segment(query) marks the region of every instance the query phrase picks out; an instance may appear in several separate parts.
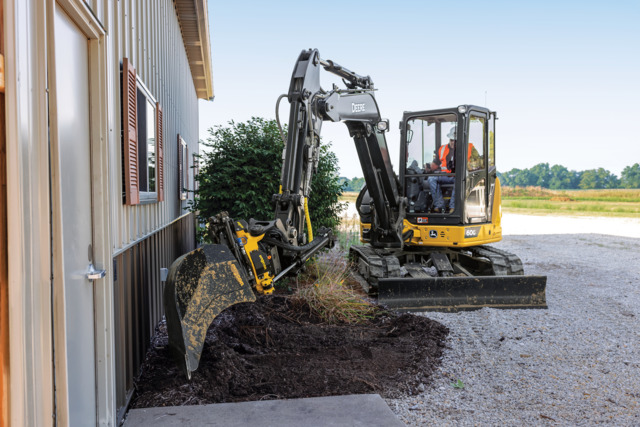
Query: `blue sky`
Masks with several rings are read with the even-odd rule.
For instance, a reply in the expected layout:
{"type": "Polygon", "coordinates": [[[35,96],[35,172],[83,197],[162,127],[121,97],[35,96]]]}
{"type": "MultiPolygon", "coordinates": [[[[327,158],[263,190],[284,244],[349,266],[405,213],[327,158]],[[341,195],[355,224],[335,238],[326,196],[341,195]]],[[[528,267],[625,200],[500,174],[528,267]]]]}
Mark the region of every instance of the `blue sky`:
{"type": "MultiPolygon", "coordinates": [[[[397,171],[399,138],[398,125],[404,111],[435,109],[466,104],[485,105],[498,113],[496,128],[498,170],[530,167],[543,161],[579,170],[603,167],[618,175],[624,167],[640,161],[640,121],[636,107],[640,98],[640,1],[474,1],[437,2],[425,1],[325,1],[321,2],[283,1],[209,1],[209,11],[215,98],[214,102],[200,101],[200,138],[206,140],[208,128],[234,120],[238,122],[256,116],[274,119],[277,96],[287,92],[294,64],[301,50],[317,47],[323,59],[330,59],[360,74],[371,76],[378,90],[376,97],[383,117],[392,120],[387,139],[397,171]]],[[[324,123],[322,137],[330,142],[340,161],[341,176],[362,176],[356,152],[345,125],[338,123],[324,123]]],[[[326,90],[337,80],[325,72],[320,79],[326,90]]],[[[283,99],[280,115],[286,123],[289,104],[283,99]]]]}

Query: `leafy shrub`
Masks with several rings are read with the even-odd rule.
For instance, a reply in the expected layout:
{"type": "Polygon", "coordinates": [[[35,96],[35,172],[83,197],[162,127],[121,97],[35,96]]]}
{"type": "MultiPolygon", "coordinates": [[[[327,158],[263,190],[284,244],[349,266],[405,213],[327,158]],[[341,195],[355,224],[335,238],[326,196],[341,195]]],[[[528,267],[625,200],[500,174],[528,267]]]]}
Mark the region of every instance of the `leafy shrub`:
{"type": "MultiPolygon", "coordinates": [[[[201,166],[198,178],[199,187],[189,207],[191,211],[197,212],[201,222],[223,210],[228,212],[232,218],[249,220],[251,218],[262,220],[271,220],[274,216],[274,208],[271,197],[279,191],[282,160],[283,143],[275,120],[269,120],[254,117],[244,123],[229,122],[228,126],[219,126],[209,129],[210,135],[206,142],[200,142],[207,148],[200,154],[201,166]]],[[[337,173],[338,169],[337,158],[327,144],[321,144],[318,170],[312,179],[312,189],[309,199],[310,215],[314,229],[323,226],[332,228],[339,224],[339,215],[343,205],[338,200],[342,190],[337,173]]]]}
{"type": "Polygon", "coordinates": [[[340,214],[346,208],[347,204],[339,201],[343,187],[339,180],[338,173],[338,160],[336,155],[330,149],[330,145],[326,144],[321,144],[320,149],[320,159],[316,173],[313,175],[309,200],[309,210],[313,228],[316,229],[322,226],[334,229],[340,224],[340,214]]]}

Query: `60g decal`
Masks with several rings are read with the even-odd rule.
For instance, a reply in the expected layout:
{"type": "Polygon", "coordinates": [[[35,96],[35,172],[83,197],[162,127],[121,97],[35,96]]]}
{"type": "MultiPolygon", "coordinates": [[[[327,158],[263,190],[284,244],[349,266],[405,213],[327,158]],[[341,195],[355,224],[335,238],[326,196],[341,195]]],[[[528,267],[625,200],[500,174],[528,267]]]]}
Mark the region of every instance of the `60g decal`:
{"type": "Polygon", "coordinates": [[[471,227],[465,229],[465,238],[474,238],[478,236],[481,227],[471,227]]]}

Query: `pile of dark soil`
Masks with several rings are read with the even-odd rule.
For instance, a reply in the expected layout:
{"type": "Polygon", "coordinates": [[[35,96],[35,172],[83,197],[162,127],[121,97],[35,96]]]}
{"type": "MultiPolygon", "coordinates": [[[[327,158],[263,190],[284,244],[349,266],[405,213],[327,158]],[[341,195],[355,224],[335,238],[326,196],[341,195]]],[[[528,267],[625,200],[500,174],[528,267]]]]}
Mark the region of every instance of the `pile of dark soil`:
{"type": "Polygon", "coordinates": [[[166,325],[161,324],[141,370],[131,408],[184,405],[369,393],[378,393],[385,397],[396,397],[416,393],[429,383],[430,376],[439,363],[448,331],[446,327],[428,318],[406,314],[399,315],[382,311],[371,321],[358,325],[328,325],[312,314],[305,303],[283,296],[260,297],[256,303],[239,304],[224,311],[214,322],[209,330],[198,370],[192,374],[192,381],[188,380],[170,356],[167,345],[166,325]]]}

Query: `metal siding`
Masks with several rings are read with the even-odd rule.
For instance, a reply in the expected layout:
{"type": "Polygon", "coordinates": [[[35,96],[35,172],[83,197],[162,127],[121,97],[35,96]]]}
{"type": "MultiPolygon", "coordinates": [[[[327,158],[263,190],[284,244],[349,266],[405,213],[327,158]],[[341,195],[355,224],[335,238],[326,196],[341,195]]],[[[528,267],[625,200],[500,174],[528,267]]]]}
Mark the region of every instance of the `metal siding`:
{"type": "Polygon", "coordinates": [[[115,267],[114,282],[115,314],[115,327],[116,403],[119,422],[123,416],[134,388],[134,380],[137,376],[147,350],[155,333],[155,328],[162,319],[163,312],[162,285],[160,278],[158,264],[166,265],[185,252],[195,248],[195,218],[192,213],[183,217],[144,240],[116,255],[113,261],[115,267]]]}
{"type": "Polygon", "coordinates": [[[104,24],[105,20],[105,11],[106,13],[105,4],[105,0],[84,0],[84,2],[89,8],[98,21],[104,24]]]}
{"type": "MultiPolygon", "coordinates": [[[[121,0],[117,2],[106,2],[105,15],[113,17],[107,26],[110,61],[110,83],[114,89],[109,92],[109,102],[112,106],[110,157],[112,233],[112,247],[116,272],[114,276],[116,369],[116,407],[120,410],[126,407],[133,388],[133,380],[137,374],[155,327],[162,317],[162,287],[159,275],[159,268],[167,267],[181,254],[195,247],[195,221],[192,214],[173,223],[185,213],[177,197],[177,133],[183,134],[191,152],[198,151],[198,101],[172,0],[143,1],[137,0],[121,0]],[[120,65],[124,56],[130,59],[142,81],[162,107],[164,124],[164,202],[125,207],[122,197],[122,159],[120,65]]],[[[99,9],[101,0],[92,0],[92,6],[99,9]]]]}
{"type": "Polygon", "coordinates": [[[6,90],[5,94],[7,185],[7,210],[8,268],[10,320],[7,326],[9,331],[11,408],[9,416],[11,425],[50,425],[53,411],[53,369],[51,289],[49,285],[51,274],[51,250],[46,237],[51,236],[50,221],[50,205],[49,158],[46,144],[49,135],[47,103],[47,76],[46,3],[40,0],[4,1],[4,20],[2,24],[5,40],[5,68],[6,90]]]}
{"type": "MultiPolygon", "coordinates": [[[[198,152],[198,101],[176,13],[171,0],[147,1],[123,0],[111,4],[114,20],[109,25],[109,42],[113,51],[113,88],[120,88],[120,63],[125,56],[132,61],[140,78],[163,108],[164,120],[164,140],[165,202],[126,207],[122,202],[121,125],[121,100],[119,91],[114,91],[112,100],[114,107],[112,157],[115,161],[111,162],[113,225],[112,223],[113,250],[116,251],[141,239],[164,226],[185,213],[186,202],[180,203],[177,196],[177,133],[183,135],[189,146],[189,152],[198,152]]],[[[100,9],[99,0],[93,0],[92,6],[100,9]]]]}

